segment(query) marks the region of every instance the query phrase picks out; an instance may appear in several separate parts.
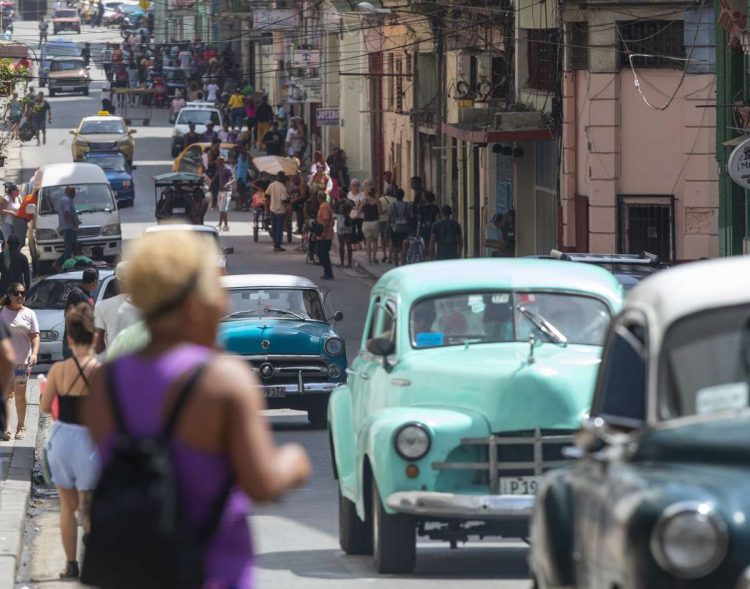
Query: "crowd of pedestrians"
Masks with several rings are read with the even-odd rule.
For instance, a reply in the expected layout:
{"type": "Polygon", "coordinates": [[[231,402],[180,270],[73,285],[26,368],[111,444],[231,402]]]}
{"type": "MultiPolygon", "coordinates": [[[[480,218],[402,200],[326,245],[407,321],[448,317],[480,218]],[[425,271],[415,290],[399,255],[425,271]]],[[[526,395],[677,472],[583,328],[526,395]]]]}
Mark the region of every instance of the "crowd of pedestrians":
{"type": "Polygon", "coordinates": [[[410,183],[411,199],[407,201],[405,191],[394,181],[390,172],[385,172],[382,183],[384,190],[380,193],[373,181],[349,178],[345,151],[337,149],[327,158],[316,151],[306,179],[302,171],[289,177],[281,171],[272,181],[251,180],[249,184],[254,193],[251,201],[256,220],[264,217],[273,239],[273,249],[276,253],[285,251],[282,245],[285,232],[289,242],[294,232],[302,236],[301,250],[306,252],[308,261],[320,264],[323,268],[322,280],[334,278],[330,252],[335,237],[337,241],[339,267],[351,267],[353,251],[364,251],[368,264],[391,263],[395,266],[433,259],[440,260],[462,257],[463,237],[460,224],[454,219],[450,205],[438,207],[434,193],[423,188],[421,178],[413,177],[410,183]]]}

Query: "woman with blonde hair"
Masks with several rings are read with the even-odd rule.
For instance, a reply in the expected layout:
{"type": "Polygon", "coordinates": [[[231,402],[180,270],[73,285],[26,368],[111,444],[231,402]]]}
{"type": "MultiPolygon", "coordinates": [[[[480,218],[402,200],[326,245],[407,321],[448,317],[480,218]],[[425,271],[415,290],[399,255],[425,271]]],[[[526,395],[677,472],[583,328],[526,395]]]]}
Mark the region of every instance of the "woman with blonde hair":
{"type": "Polygon", "coordinates": [[[84,534],[89,532],[89,509],[91,493],[96,484],[99,471],[99,462],[87,428],[81,424],[81,403],[90,392],[89,384],[93,372],[99,365],[93,348],[95,331],[93,311],[90,305],[84,302],[70,309],[66,315],[67,340],[73,356],[52,366],[40,400],[40,410],[50,415],[54,399],[58,399],[59,408],[58,417],[51,427],[46,444],[46,455],[52,479],[56,486],[60,500],[60,530],[67,563],[60,578],[77,578],[79,574],[77,555],[77,526],[76,511],[83,515],[84,534]]]}
{"type": "MultiPolygon", "coordinates": [[[[128,263],[123,276],[125,290],[131,293],[132,303],[140,309],[152,338],[142,351],[120,357],[94,376],[84,418],[101,453],[105,470],[112,456],[118,416],[131,436],[148,437],[159,434],[178,397],[181,407],[170,441],[171,455],[188,523],[197,530],[226,490],[228,479],[232,485],[215,529],[203,545],[204,585],[248,589],[252,582],[252,551],[247,519],[250,509],[249,498],[256,502],[270,501],[307,480],[310,468],[304,449],[296,443],[275,447],[269,427],[260,412],[265,408],[256,377],[246,362],[216,352],[215,345],[219,322],[229,311],[227,292],[221,287],[215,261],[219,253],[207,251],[205,241],[191,233],[172,231],[145,235],[132,246],[126,257],[128,263]],[[190,397],[185,396],[191,382],[190,397]]],[[[96,519],[92,523],[91,543],[96,542],[96,519]]]]}

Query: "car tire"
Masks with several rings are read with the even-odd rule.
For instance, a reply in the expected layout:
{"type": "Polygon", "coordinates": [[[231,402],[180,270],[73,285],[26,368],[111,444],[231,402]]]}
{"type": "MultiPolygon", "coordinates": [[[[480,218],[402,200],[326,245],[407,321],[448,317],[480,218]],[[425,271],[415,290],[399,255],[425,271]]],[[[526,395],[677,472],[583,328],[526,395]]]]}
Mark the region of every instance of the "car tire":
{"type": "Polygon", "coordinates": [[[353,555],[369,555],[373,553],[371,519],[369,519],[363,522],[357,514],[355,504],[344,496],[341,492],[340,487],[338,487],[339,521],[339,544],[341,548],[346,554],[353,555]]]}
{"type": "Polygon", "coordinates": [[[401,514],[389,514],[384,510],[381,497],[374,476],[372,482],[371,504],[372,526],[373,562],[375,570],[380,574],[409,574],[413,572],[416,562],[416,522],[412,516],[401,514]]]}
{"type": "Polygon", "coordinates": [[[50,97],[54,97],[56,92],[54,89],[50,88],[49,91],[49,95],[50,97]]]}
{"type": "Polygon", "coordinates": [[[319,426],[325,426],[327,423],[328,395],[323,398],[311,400],[307,408],[307,416],[309,423],[319,426]]]}

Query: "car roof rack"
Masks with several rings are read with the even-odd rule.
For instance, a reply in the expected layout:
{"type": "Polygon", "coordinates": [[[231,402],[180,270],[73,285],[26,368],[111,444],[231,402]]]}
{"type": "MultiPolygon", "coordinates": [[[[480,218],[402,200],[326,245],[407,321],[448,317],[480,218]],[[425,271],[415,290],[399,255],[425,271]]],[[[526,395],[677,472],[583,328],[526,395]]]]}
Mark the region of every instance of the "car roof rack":
{"type": "Polygon", "coordinates": [[[643,252],[639,254],[608,254],[586,253],[576,253],[562,252],[553,248],[550,252],[550,257],[554,259],[586,263],[634,265],[639,266],[662,267],[664,265],[657,255],[647,252],[643,252]]]}

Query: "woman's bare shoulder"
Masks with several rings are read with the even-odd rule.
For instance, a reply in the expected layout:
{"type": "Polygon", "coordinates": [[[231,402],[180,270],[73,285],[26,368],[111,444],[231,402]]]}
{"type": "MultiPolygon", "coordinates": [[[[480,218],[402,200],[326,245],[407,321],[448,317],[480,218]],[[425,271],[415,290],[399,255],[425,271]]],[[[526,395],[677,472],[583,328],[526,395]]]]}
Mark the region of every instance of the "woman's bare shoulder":
{"type": "Polygon", "coordinates": [[[240,400],[248,397],[247,392],[258,384],[257,379],[249,364],[239,358],[228,355],[218,355],[211,363],[206,370],[203,380],[203,387],[207,393],[213,396],[229,399],[240,400]]]}

